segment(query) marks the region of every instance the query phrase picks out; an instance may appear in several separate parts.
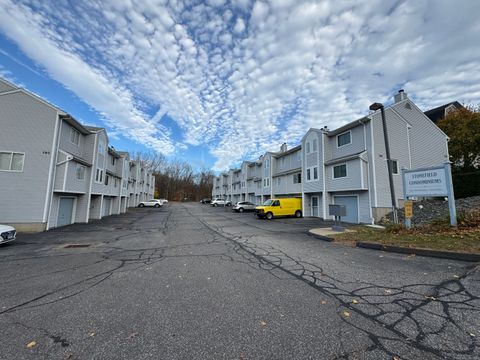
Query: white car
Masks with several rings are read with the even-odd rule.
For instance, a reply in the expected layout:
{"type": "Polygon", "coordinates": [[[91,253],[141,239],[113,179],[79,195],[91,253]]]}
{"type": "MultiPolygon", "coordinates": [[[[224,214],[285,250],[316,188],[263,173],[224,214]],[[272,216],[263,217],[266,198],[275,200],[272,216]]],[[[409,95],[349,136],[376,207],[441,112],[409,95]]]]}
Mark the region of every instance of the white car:
{"type": "Polygon", "coordinates": [[[163,206],[163,203],[161,199],[149,199],[151,200],[140,202],[138,206],[139,207],[152,207],[159,208],[163,206]]]}
{"type": "Polygon", "coordinates": [[[0,244],[6,243],[12,241],[16,239],[16,231],[14,227],[5,225],[0,225],[0,244]]]}
{"type": "Polygon", "coordinates": [[[168,203],[168,200],[166,199],[158,199],[162,201],[162,204],[168,203]]]}
{"type": "Polygon", "coordinates": [[[211,206],[217,207],[218,206],[230,206],[232,205],[230,201],[223,199],[215,199],[211,201],[211,206]]]}

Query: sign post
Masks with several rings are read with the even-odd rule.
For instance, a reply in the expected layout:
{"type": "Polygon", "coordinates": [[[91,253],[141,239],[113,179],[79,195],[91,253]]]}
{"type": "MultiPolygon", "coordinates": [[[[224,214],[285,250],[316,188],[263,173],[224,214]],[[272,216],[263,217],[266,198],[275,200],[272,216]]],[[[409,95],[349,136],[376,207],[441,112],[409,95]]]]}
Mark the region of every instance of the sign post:
{"type": "MultiPolygon", "coordinates": [[[[452,179],[451,172],[451,164],[448,162],[441,166],[429,168],[424,168],[412,170],[402,170],[403,185],[404,193],[404,199],[407,200],[414,197],[447,197],[449,206],[450,222],[451,226],[457,226],[455,202],[452,179]]],[[[407,227],[411,226],[410,219],[407,224],[407,216],[405,215],[406,223],[407,227]]],[[[406,214],[407,210],[405,207],[405,214],[406,214]]]]}
{"type": "Polygon", "coordinates": [[[411,220],[413,216],[413,201],[409,200],[405,200],[404,206],[405,224],[408,229],[412,228],[411,227],[411,220]]]}

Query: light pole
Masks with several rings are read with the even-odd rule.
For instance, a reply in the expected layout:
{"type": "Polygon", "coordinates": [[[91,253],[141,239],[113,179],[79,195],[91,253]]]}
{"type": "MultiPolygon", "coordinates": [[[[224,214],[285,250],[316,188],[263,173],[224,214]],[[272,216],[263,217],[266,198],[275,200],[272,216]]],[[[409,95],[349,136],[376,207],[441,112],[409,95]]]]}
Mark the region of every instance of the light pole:
{"type": "Polygon", "coordinates": [[[379,103],[373,103],[369,108],[370,110],[375,111],[380,110],[381,112],[383,130],[386,153],[388,174],[389,179],[390,191],[392,205],[393,219],[395,224],[399,223],[398,222],[397,210],[396,206],[395,193],[393,179],[392,165],[392,161],[390,157],[390,153],[388,137],[386,120],[384,108],[383,104],[379,103]]]}

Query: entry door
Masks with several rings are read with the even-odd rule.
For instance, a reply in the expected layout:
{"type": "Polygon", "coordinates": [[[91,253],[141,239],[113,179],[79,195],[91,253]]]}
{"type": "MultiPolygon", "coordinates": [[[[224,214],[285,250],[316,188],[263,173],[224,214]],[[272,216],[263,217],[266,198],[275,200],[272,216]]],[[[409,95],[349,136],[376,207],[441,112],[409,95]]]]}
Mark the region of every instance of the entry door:
{"type": "Polygon", "coordinates": [[[334,199],[335,204],[341,205],[345,205],[346,209],[346,215],[341,218],[342,222],[353,223],[359,223],[358,214],[358,200],[356,196],[335,196],[334,199]]]}
{"type": "Polygon", "coordinates": [[[59,203],[59,209],[58,213],[57,226],[62,226],[69,225],[72,223],[72,219],[74,202],[74,198],[67,198],[61,197],[59,203]]]}
{"type": "Polygon", "coordinates": [[[319,200],[318,196],[312,196],[311,201],[311,210],[312,216],[317,217],[319,216],[318,210],[318,206],[319,200]]]}

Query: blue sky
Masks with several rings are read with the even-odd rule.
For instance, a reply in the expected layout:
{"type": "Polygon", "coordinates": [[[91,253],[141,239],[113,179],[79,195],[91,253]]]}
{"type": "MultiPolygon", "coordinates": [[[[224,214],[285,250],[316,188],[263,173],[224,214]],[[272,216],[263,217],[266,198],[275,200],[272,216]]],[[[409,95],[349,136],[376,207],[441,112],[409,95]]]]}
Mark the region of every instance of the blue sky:
{"type": "Polygon", "coordinates": [[[130,151],[156,151],[188,161],[196,168],[205,167],[218,171],[237,165],[243,160],[255,158],[267,150],[276,151],[283,141],[294,147],[310,127],[337,127],[368,113],[368,106],[373,102],[389,103],[393,95],[402,87],[423,111],[454,100],[469,104],[480,104],[480,2],[467,0],[395,1],[367,0],[351,1],[251,0],[216,0],[198,1],[148,0],[74,1],[0,0],[0,76],[28,89],[58,106],[82,122],[106,128],[114,148],[130,151]]]}

